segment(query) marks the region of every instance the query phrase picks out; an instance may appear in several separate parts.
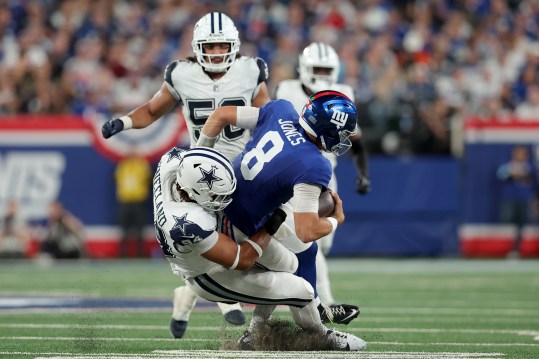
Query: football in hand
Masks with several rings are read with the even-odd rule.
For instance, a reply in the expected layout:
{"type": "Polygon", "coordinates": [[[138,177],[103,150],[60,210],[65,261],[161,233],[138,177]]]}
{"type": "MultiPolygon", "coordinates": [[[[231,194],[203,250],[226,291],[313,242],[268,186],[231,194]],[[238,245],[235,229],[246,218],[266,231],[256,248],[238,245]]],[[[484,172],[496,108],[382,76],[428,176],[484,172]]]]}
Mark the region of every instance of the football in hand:
{"type": "Polygon", "coordinates": [[[335,209],[335,200],[332,195],[330,190],[329,189],[322,192],[319,197],[319,202],[318,211],[319,217],[328,217],[332,215],[334,213],[335,209]]]}

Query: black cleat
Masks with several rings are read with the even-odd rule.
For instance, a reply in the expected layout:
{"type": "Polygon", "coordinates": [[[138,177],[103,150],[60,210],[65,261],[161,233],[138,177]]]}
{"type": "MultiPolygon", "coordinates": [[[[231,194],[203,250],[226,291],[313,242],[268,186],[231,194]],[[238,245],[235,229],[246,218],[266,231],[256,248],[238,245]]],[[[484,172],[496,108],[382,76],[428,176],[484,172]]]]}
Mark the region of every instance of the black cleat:
{"type": "Polygon", "coordinates": [[[318,308],[322,322],[323,323],[345,324],[346,325],[350,323],[353,319],[357,318],[360,313],[359,307],[352,305],[343,304],[337,305],[333,305],[326,307],[321,304],[318,308]]]}
{"type": "Polygon", "coordinates": [[[175,339],[179,339],[183,337],[186,331],[187,326],[188,322],[187,321],[171,319],[170,324],[170,331],[172,335],[175,339]]]}
{"type": "Polygon", "coordinates": [[[233,325],[239,325],[237,326],[244,325],[246,322],[246,318],[244,314],[241,310],[233,310],[223,315],[224,319],[229,323],[233,325]]]}

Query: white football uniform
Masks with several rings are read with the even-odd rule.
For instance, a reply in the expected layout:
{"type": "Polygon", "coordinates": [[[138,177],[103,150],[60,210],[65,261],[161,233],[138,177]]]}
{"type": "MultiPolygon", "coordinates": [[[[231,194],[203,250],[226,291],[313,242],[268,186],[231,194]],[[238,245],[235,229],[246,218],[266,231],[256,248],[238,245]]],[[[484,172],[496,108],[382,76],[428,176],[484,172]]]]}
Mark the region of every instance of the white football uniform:
{"type": "Polygon", "coordinates": [[[206,259],[200,255],[214,246],[218,237],[216,230],[217,226],[217,219],[215,214],[204,210],[201,206],[193,202],[184,202],[176,198],[172,189],[176,180],[175,172],[179,166],[179,156],[180,150],[173,149],[164,155],[158,165],[153,182],[154,223],[156,231],[156,235],[166,257],[169,261],[174,272],[186,278],[218,270],[222,266],[206,259]]]}
{"type": "MultiPolygon", "coordinates": [[[[208,300],[229,303],[241,302],[255,304],[275,304],[288,305],[300,308],[310,303],[314,298],[314,290],[310,284],[301,278],[286,272],[276,272],[254,267],[246,271],[230,270],[221,265],[206,259],[201,255],[213,247],[218,241],[217,224],[217,213],[204,210],[198,203],[181,201],[172,189],[176,179],[175,172],[179,165],[179,149],[174,148],[161,157],[153,182],[153,191],[154,219],[157,238],[174,273],[180,275],[196,294],[208,300]]],[[[290,269],[293,273],[297,268],[297,258],[273,239],[271,243],[282,249],[275,258],[282,260],[286,257],[295,264],[290,269]]],[[[263,255],[274,252],[268,246],[263,255]]],[[[261,263],[264,267],[267,263],[261,263]]]]}
{"type": "MultiPolygon", "coordinates": [[[[200,131],[208,117],[215,108],[228,105],[233,106],[251,106],[252,99],[257,95],[261,84],[267,80],[268,74],[267,64],[262,59],[243,56],[236,59],[224,75],[219,80],[214,80],[205,72],[200,64],[187,60],[176,61],[169,64],[165,71],[165,81],[171,94],[182,103],[182,111],[187,125],[192,148],[196,144],[200,131]]],[[[219,151],[232,161],[243,150],[251,135],[250,131],[234,126],[226,126],[220,135],[214,149],[219,151]]]]}

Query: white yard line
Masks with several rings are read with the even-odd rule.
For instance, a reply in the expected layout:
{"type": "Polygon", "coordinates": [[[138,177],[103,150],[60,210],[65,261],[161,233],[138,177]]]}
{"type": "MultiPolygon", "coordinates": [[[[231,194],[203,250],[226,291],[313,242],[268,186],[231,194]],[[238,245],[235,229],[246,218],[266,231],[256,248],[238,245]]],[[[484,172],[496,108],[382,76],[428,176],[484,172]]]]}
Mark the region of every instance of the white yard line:
{"type": "Polygon", "coordinates": [[[364,359],[423,359],[499,359],[505,356],[503,353],[478,353],[456,352],[438,352],[440,353],[428,352],[367,351],[359,353],[355,352],[351,353],[343,352],[259,352],[237,351],[218,351],[202,350],[198,351],[190,350],[174,350],[168,351],[160,350],[147,354],[140,353],[135,354],[113,353],[91,354],[49,353],[13,352],[0,352],[0,355],[40,355],[35,359],[134,359],[138,358],[167,359],[175,358],[190,359],[196,359],[200,358],[209,359],[239,359],[243,358],[247,359],[258,358],[293,359],[314,358],[335,359],[356,358],[360,357],[364,359]]]}
{"type": "MultiPolygon", "coordinates": [[[[519,329],[510,330],[502,329],[459,329],[437,328],[407,328],[384,327],[380,328],[347,328],[347,331],[360,332],[378,332],[417,333],[452,333],[483,334],[511,334],[518,335],[539,336],[539,330],[519,329]]],[[[161,325],[105,325],[83,324],[44,324],[16,323],[6,324],[0,323],[0,328],[16,328],[39,329],[75,329],[79,328],[92,329],[107,329],[130,330],[168,330],[168,327],[161,325]]],[[[219,331],[223,327],[215,326],[203,326],[189,325],[189,331],[219,331]]]]}
{"type": "MultiPolygon", "coordinates": [[[[173,341],[176,339],[168,338],[130,338],[120,337],[116,338],[104,337],[77,337],[73,336],[69,337],[49,337],[27,336],[0,336],[0,339],[7,340],[16,340],[57,341],[105,341],[109,342],[118,341],[145,341],[152,342],[173,341]]],[[[539,343],[480,343],[458,342],[399,342],[395,341],[391,342],[385,342],[369,341],[368,345],[393,345],[416,346],[424,346],[428,345],[441,346],[491,346],[510,347],[514,346],[535,347],[539,347],[539,343]]],[[[181,342],[215,342],[216,338],[193,338],[191,339],[183,338],[181,342]]]]}
{"type": "MultiPolygon", "coordinates": [[[[367,318],[382,314],[389,314],[418,315],[423,316],[436,315],[438,319],[440,315],[459,316],[463,318],[468,318],[472,314],[474,317],[485,316],[487,320],[493,316],[505,316],[512,317],[519,316],[528,317],[527,321],[531,315],[539,317],[539,308],[510,308],[502,309],[468,308],[444,307],[367,307],[362,310],[362,317],[367,318]]],[[[44,308],[5,308],[0,310],[0,316],[13,314],[17,315],[30,313],[35,314],[66,313],[78,313],[82,312],[86,313],[113,312],[170,312],[173,306],[169,307],[131,307],[117,308],[113,307],[81,308],[64,308],[60,307],[44,308]]],[[[213,311],[218,312],[217,306],[213,307],[196,307],[195,311],[213,311]]],[[[277,310],[281,312],[287,312],[289,307],[279,306],[277,310]]],[[[251,310],[251,306],[247,306],[246,310],[251,310]]]]}

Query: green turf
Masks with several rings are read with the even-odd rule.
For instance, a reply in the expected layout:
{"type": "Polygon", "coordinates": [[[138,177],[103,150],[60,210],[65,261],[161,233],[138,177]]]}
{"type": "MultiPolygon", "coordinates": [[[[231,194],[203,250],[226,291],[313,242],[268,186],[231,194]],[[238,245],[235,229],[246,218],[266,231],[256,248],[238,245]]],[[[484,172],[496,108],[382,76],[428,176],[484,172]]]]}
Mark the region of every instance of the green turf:
{"type": "MultiPolygon", "coordinates": [[[[367,351],[349,356],[341,355],[332,357],[384,358],[501,358],[530,359],[539,358],[539,261],[396,260],[334,259],[329,262],[334,293],[339,301],[361,305],[362,315],[348,326],[337,326],[340,330],[352,332],[368,341],[367,351]]],[[[121,312],[109,309],[75,310],[61,313],[42,311],[0,311],[0,358],[64,358],[89,357],[110,358],[124,355],[130,358],[239,357],[225,352],[183,352],[179,354],[159,354],[158,350],[219,350],[234,342],[245,328],[226,325],[215,307],[193,312],[185,339],[172,340],[168,331],[171,307],[160,310],[145,310],[121,312]]],[[[174,287],[180,283],[164,261],[106,261],[70,262],[41,267],[35,262],[0,262],[0,301],[17,295],[41,296],[141,298],[169,300],[174,287]]],[[[276,314],[288,318],[288,312],[283,309],[276,314]]],[[[264,357],[271,354],[258,353],[249,357],[264,357]]],[[[288,358],[284,353],[279,358],[288,358]]],[[[250,307],[245,311],[250,315],[250,307]]]]}

